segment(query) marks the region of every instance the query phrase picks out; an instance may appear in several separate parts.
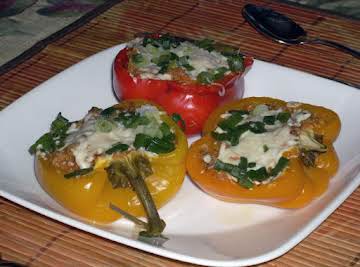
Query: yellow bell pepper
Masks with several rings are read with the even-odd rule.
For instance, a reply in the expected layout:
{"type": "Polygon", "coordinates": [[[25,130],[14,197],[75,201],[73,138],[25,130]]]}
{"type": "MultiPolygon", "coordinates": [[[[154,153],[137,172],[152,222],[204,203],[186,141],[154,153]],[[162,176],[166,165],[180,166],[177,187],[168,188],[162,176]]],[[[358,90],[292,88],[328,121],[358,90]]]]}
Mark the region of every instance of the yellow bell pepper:
{"type": "MultiPolygon", "coordinates": [[[[145,106],[155,107],[159,110],[161,122],[169,126],[168,131],[160,139],[160,147],[162,138],[167,134],[171,137],[168,142],[172,142],[175,147],[170,151],[155,153],[143,146],[135,148],[131,145],[124,151],[109,153],[102,152],[93,159],[89,173],[72,176],[69,172],[58,167],[54,160],[54,156],[57,150],[42,151],[45,145],[38,141],[29,151],[36,154],[36,168],[38,179],[45,191],[64,207],[77,215],[94,223],[110,223],[119,219],[122,215],[110,208],[111,204],[136,217],[150,214],[145,207],[141,195],[149,193],[157,208],[162,207],[173,197],[182,185],[185,175],[185,158],[188,146],[186,136],[174,121],[159,107],[147,101],[137,100],[131,101],[124,101],[110,108],[120,111],[124,114],[145,106]],[[132,173],[137,183],[145,182],[147,190],[138,192],[130,181],[131,186],[124,187],[114,186],[117,180],[111,182],[110,175],[119,172],[132,173]],[[117,163],[119,168],[109,171],[110,167],[114,167],[117,163]],[[148,166],[148,170],[143,170],[142,163],[148,166]],[[125,170],[121,169],[124,164],[125,170]]],[[[81,168],[77,167],[72,173],[81,172],[81,168]]],[[[164,226],[160,226],[156,234],[160,234],[164,226]]],[[[154,141],[158,146],[159,138],[154,141]]],[[[153,210],[150,213],[155,212],[155,216],[158,212],[153,210]]],[[[157,217],[157,223],[161,220],[157,217]]],[[[122,141],[120,136],[118,142],[122,141]]],[[[64,146],[59,149],[64,150],[64,146]]]]}
{"type": "MultiPolygon", "coordinates": [[[[187,158],[187,171],[194,182],[206,192],[218,199],[231,202],[250,203],[256,203],[286,208],[297,208],[305,206],[316,197],[320,195],[327,189],[330,178],[336,173],[339,164],[337,156],[332,144],[338,136],[340,129],[340,119],[336,113],[326,108],[307,104],[286,102],[281,100],[267,97],[251,97],[225,104],[218,108],[210,115],[203,128],[203,137],[191,145],[187,158]],[[318,144],[325,148],[321,152],[305,149],[298,144],[285,151],[282,155],[289,163],[276,178],[263,183],[255,182],[251,188],[244,186],[232,176],[225,169],[217,168],[215,162],[218,158],[221,145],[231,146],[229,140],[222,140],[213,133],[217,126],[229,117],[229,113],[239,110],[249,112],[253,111],[256,107],[265,104],[271,110],[277,110],[281,109],[289,114],[301,110],[309,111],[311,116],[302,121],[297,127],[298,132],[310,132],[321,140],[318,144]],[[310,155],[316,157],[309,163],[305,157],[310,155]]],[[[220,133],[224,132],[220,129],[220,133]]]]}

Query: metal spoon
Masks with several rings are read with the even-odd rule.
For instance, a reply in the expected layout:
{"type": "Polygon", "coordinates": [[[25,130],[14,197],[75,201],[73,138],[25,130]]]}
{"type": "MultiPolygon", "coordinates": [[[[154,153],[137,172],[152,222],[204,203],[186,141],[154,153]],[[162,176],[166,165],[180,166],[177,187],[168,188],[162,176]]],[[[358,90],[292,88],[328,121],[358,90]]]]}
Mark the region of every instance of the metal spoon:
{"type": "Polygon", "coordinates": [[[269,8],[260,7],[252,4],[246,4],[243,9],[243,15],[246,20],[258,31],[263,34],[280,43],[289,44],[320,44],[330,46],[338,49],[342,51],[350,54],[356,58],[360,60],[360,52],[336,42],[328,40],[317,38],[311,38],[307,37],[307,33],[302,27],[292,20],[286,16],[275,11],[269,8]]]}

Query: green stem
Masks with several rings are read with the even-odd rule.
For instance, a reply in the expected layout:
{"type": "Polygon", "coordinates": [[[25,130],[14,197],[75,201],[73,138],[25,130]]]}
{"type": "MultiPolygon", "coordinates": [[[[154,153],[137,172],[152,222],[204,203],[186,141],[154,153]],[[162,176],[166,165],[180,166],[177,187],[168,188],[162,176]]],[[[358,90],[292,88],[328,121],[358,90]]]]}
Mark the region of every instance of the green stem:
{"type": "MultiPolygon", "coordinates": [[[[108,178],[111,180],[117,177],[126,177],[131,186],[135,191],[144,209],[147,216],[148,220],[146,231],[140,234],[151,237],[156,236],[160,236],[165,227],[165,223],[160,217],[156,208],[156,206],[149,191],[145,182],[145,177],[152,173],[150,163],[146,156],[136,152],[130,153],[120,160],[114,161],[108,169],[108,173],[111,177],[108,178]]],[[[136,223],[139,222],[132,220],[136,223]]]]}

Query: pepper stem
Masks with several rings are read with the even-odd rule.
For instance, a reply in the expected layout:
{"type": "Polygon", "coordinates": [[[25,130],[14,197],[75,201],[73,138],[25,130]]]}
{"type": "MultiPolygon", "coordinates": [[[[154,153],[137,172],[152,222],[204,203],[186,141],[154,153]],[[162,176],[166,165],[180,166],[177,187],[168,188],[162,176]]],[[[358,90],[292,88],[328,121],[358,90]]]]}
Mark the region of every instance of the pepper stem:
{"type": "MultiPolygon", "coordinates": [[[[150,161],[144,154],[137,152],[131,152],[120,159],[112,162],[110,166],[107,169],[110,182],[126,178],[136,193],[140,201],[144,208],[147,218],[146,231],[139,233],[142,235],[150,237],[160,236],[165,227],[165,222],[160,218],[154,202],[145,182],[146,177],[152,174],[151,165],[150,161]]],[[[140,220],[133,220],[130,216],[124,215],[129,219],[140,225],[140,220]]],[[[117,187],[117,185],[113,183],[113,187],[117,187]]]]}

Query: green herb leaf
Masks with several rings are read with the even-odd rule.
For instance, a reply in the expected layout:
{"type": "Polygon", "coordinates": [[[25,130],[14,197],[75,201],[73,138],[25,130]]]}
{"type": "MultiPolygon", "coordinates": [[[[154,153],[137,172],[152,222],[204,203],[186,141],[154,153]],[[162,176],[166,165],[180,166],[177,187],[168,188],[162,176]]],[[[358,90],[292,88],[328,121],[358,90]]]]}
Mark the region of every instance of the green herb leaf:
{"type": "Polygon", "coordinates": [[[274,116],[264,116],[263,121],[266,125],[274,125],[276,120],[276,117],[274,116]]]}
{"type": "Polygon", "coordinates": [[[164,153],[168,153],[174,150],[175,148],[175,147],[174,143],[163,138],[161,139],[157,137],[153,137],[150,143],[146,148],[148,151],[159,154],[164,153]]]}
{"type": "Polygon", "coordinates": [[[266,168],[264,167],[262,167],[256,170],[249,170],[247,173],[248,177],[253,181],[263,181],[269,178],[269,173],[268,175],[266,168]]]}
{"type": "Polygon", "coordinates": [[[93,170],[92,166],[91,168],[87,168],[76,170],[73,172],[65,174],[64,176],[66,179],[73,178],[86,175],[87,174],[88,174],[93,171],[93,170]]]}
{"type": "Polygon", "coordinates": [[[114,144],[111,148],[105,151],[106,154],[112,154],[116,152],[123,151],[124,151],[128,150],[129,146],[127,144],[119,143],[121,142],[114,144]]]}
{"type": "Polygon", "coordinates": [[[145,116],[140,116],[140,114],[133,112],[122,112],[124,113],[120,113],[117,118],[114,119],[119,122],[120,122],[127,128],[135,128],[141,125],[148,125],[150,122],[149,118],[148,118],[145,116]]]}
{"type": "Polygon", "coordinates": [[[288,166],[289,161],[290,160],[284,157],[281,157],[278,162],[272,170],[270,171],[270,175],[274,177],[276,176],[288,166]]]}
{"type": "Polygon", "coordinates": [[[152,138],[151,136],[144,134],[140,133],[136,135],[135,139],[133,144],[136,149],[138,149],[142,147],[146,149],[151,142],[152,138]]]}
{"type": "Polygon", "coordinates": [[[228,58],[227,63],[228,61],[229,68],[232,72],[236,72],[241,71],[244,69],[243,62],[243,57],[240,55],[233,55],[229,57],[228,58]]]}
{"type": "Polygon", "coordinates": [[[111,117],[115,112],[116,114],[117,109],[115,107],[111,106],[112,107],[109,107],[101,111],[100,115],[106,117],[111,117]]]}
{"type": "Polygon", "coordinates": [[[219,160],[216,160],[214,167],[215,170],[222,171],[231,172],[231,170],[235,167],[237,166],[227,163],[225,163],[219,160]]]}
{"type": "Polygon", "coordinates": [[[248,164],[248,168],[254,168],[256,165],[256,163],[254,162],[249,162],[248,164]]]}
{"type": "Polygon", "coordinates": [[[259,133],[263,133],[266,132],[265,125],[263,122],[257,121],[253,121],[249,123],[249,128],[251,132],[259,134],[259,133]]]}
{"type": "Polygon", "coordinates": [[[235,126],[243,120],[243,114],[240,112],[236,112],[238,113],[234,113],[229,117],[219,122],[218,125],[220,128],[224,130],[228,129],[232,130],[231,129],[235,128],[235,126]]]}
{"type": "Polygon", "coordinates": [[[237,182],[242,186],[246,188],[251,188],[254,186],[253,185],[252,181],[249,180],[246,175],[246,169],[247,168],[243,169],[238,166],[227,163],[225,163],[219,160],[216,160],[214,167],[214,169],[220,171],[224,171],[228,173],[237,179],[237,182]]]}
{"type": "Polygon", "coordinates": [[[249,115],[249,112],[245,110],[229,110],[228,112],[233,115],[238,113],[242,115],[249,115]]]}
{"type": "Polygon", "coordinates": [[[30,154],[35,154],[37,149],[38,150],[44,153],[49,153],[53,152],[58,148],[62,147],[64,145],[64,141],[67,135],[67,132],[71,124],[70,122],[59,113],[54,121],[51,123],[50,132],[46,133],[39,138],[34,144],[30,146],[29,151],[30,154]]]}
{"type": "Polygon", "coordinates": [[[185,122],[182,118],[181,115],[177,113],[173,113],[171,116],[171,117],[175,122],[175,123],[179,124],[180,122],[180,126],[184,132],[186,128],[186,126],[185,122]]]}
{"type": "Polygon", "coordinates": [[[67,131],[70,126],[70,124],[68,120],[61,115],[59,112],[56,118],[52,123],[51,126],[50,131],[52,135],[57,136],[64,135],[67,131]]]}
{"type": "Polygon", "coordinates": [[[180,42],[179,38],[174,37],[169,35],[170,34],[165,34],[155,37],[146,36],[143,38],[143,42],[142,44],[144,47],[150,44],[155,47],[161,47],[166,50],[170,49],[171,47],[176,48],[180,43],[180,42]]]}
{"type": "Polygon", "coordinates": [[[134,54],[131,56],[131,60],[134,64],[138,65],[144,62],[145,58],[141,54],[137,53],[138,54],[134,54]]]}
{"type": "Polygon", "coordinates": [[[197,82],[201,83],[202,84],[212,84],[210,83],[214,82],[215,78],[213,74],[212,73],[207,71],[202,71],[204,72],[200,72],[197,76],[197,82]]]}
{"type": "Polygon", "coordinates": [[[205,38],[205,39],[195,41],[195,43],[194,44],[200,48],[204,49],[210,52],[214,50],[215,49],[214,46],[214,40],[209,39],[205,38]]]}
{"type": "Polygon", "coordinates": [[[148,135],[140,133],[136,135],[135,139],[134,144],[133,144],[136,149],[138,149],[142,147],[146,150],[155,153],[159,154],[164,153],[168,153],[174,150],[175,149],[175,145],[173,141],[174,138],[164,137],[165,138],[152,137],[148,135]]]}
{"type": "Polygon", "coordinates": [[[240,161],[238,165],[240,169],[241,169],[246,171],[248,166],[248,159],[245,157],[240,157],[240,161]]]}
{"type": "Polygon", "coordinates": [[[282,123],[287,123],[287,122],[291,116],[292,115],[288,112],[281,112],[277,115],[276,119],[280,121],[282,123]]]}
{"type": "Polygon", "coordinates": [[[228,70],[228,68],[224,67],[219,67],[221,68],[217,68],[214,73],[214,79],[215,81],[220,80],[224,78],[225,74],[228,70]]]}
{"type": "Polygon", "coordinates": [[[114,127],[113,123],[112,122],[108,120],[103,117],[101,117],[97,119],[95,123],[95,127],[96,131],[101,132],[107,133],[111,131],[114,127]]]}
{"type": "Polygon", "coordinates": [[[227,45],[216,43],[215,46],[215,50],[219,52],[226,57],[231,57],[229,56],[237,55],[239,54],[237,50],[233,47],[227,45]]]}
{"type": "Polygon", "coordinates": [[[188,60],[188,56],[183,56],[179,58],[178,61],[178,65],[185,68],[186,70],[191,71],[195,69],[194,67],[189,64],[188,60]]]}
{"type": "Polygon", "coordinates": [[[50,153],[55,151],[56,147],[55,142],[52,135],[49,133],[47,133],[43,135],[29,148],[29,153],[34,155],[39,148],[39,151],[46,153],[50,153]]]}
{"type": "Polygon", "coordinates": [[[267,145],[263,145],[263,151],[266,152],[270,149],[269,148],[267,145]]]}

